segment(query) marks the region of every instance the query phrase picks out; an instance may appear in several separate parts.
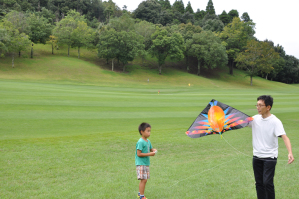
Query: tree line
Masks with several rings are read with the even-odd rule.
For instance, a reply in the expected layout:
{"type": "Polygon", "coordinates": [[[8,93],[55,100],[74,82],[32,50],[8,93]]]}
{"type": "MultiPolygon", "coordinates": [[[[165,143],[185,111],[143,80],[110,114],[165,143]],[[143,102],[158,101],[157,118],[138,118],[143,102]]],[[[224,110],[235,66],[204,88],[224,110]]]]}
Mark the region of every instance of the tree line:
{"type": "Polygon", "coordinates": [[[114,70],[115,61],[122,64],[123,72],[128,62],[140,57],[144,60],[148,54],[156,58],[160,75],[167,58],[174,60],[185,60],[185,70],[191,73],[201,74],[202,69],[208,70],[227,65],[229,73],[233,75],[233,68],[243,68],[251,78],[255,76],[260,76],[267,79],[287,83],[299,83],[299,60],[293,56],[287,55],[282,46],[276,45],[270,40],[260,41],[254,37],[255,31],[255,24],[247,12],[243,13],[240,18],[238,11],[233,9],[229,12],[223,11],[220,15],[216,14],[212,0],[209,0],[205,10],[198,9],[195,13],[189,1],[185,8],[182,0],[176,0],[172,6],[168,0],[148,0],[141,2],[133,12],[127,11],[127,7],[119,8],[113,1],[89,0],[72,1],[66,0],[30,0],[26,1],[16,0],[0,0],[0,56],[11,54],[12,58],[12,66],[14,66],[14,57],[35,43],[51,43],[53,54],[55,49],[62,45],[68,46],[68,57],[70,48],[78,48],[78,58],[80,58],[80,48],[96,49],[98,57],[110,61],[112,70],[114,70]]]}

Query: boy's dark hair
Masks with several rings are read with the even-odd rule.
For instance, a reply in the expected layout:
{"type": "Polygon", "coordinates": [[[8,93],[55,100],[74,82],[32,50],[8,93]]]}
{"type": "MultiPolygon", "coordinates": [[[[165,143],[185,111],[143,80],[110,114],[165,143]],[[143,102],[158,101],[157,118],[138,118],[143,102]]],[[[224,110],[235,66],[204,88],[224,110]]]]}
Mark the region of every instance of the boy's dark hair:
{"type": "Polygon", "coordinates": [[[266,108],[269,104],[271,106],[270,111],[273,105],[273,98],[269,95],[261,95],[263,96],[259,96],[257,99],[257,101],[262,100],[264,101],[266,108]]]}
{"type": "Polygon", "coordinates": [[[146,129],[146,128],[150,127],[151,129],[151,125],[147,123],[141,123],[139,126],[138,131],[139,129],[140,136],[141,134],[142,136],[141,131],[145,131],[146,129]]]}

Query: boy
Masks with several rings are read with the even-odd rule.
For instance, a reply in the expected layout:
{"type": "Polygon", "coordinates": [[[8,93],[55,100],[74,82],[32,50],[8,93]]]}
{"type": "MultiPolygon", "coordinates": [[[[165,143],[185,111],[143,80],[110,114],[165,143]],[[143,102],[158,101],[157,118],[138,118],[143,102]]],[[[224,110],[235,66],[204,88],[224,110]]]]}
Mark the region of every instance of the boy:
{"type": "Polygon", "coordinates": [[[275,197],[274,183],[273,182],[275,171],[275,167],[277,162],[278,152],[278,137],[282,137],[288,151],[288,163],[291,164],[294,160],[292,152],[291,145],[290,141],[285,132],[281,121],[274,115],[270,113],[270,111],[273,105],[273,98],[268,95],[264,95],[257,98],[257,106],[258,115],[253,116],[254,120],[248,126],[252,128],[253,160],[253,167],[256,184],[257,199],[274,199],[275,197]]]}
{"type": "Polygon", "coordinates": [[[137,173],[137,179],[140,180],[138,198],[143,199],[147,199],[144,195],[145,186],[147,181],[150,177],[149,168],[150,163],[150,159],[149,156],[153,156],[156,154],[157,150],[152,148],[151,142],[147,138],[150,136],[151,128],[150,124],[146,123],[141,123],[139,126],[139,132],[141,136],[136,145],[135,160],[136,169],[137,173]]]}

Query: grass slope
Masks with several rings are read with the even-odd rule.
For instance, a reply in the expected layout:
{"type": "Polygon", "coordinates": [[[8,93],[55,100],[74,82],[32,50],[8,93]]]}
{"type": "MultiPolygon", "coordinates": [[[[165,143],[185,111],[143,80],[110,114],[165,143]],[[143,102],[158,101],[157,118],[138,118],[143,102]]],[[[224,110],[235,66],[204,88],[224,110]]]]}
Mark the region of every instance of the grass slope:
{"type": "MultiPolygon", "coordinates": [[[[34,59],[26,58],[16,58],[15,63],[15,68],[11,68],[11,58],[7,57],[1,60],[0,71],[0,79],[13,79],[35,81],[41,80],[51,82],[55,81],[71,83],[89,84],[113,87],[116,86],[134,87],[143,86],[150,88],[177,87],[185,88],[190,84],[191,86],[210,89],[229,89],[242,88],[250,89],[254,88],[269,89],[283,89],[286,85],[281,83],[268,81],[258,77],[254,78],[253,83],[253,87],[249,85],[250,81],[249,77],[245,77],[245,72],[235,69],[233,77],[227,73],[227,68],[211,72],[207,71],[204,76],[198,76],[177,70],[171,68],[172,62],[168,62],[162,71],[163,75],[158,75],[156,64],[150,57],[143,67],[141,66],[141,60],[138,59],[126,66],[126,73],[110,71],[110,66],[100,61],[96,56],[96,52],[91,52],[83,49],[81,55],[81,59],[77,58],[76,50],[72,49],[69,57],[67,57],[67,49],[62,47],[57,51],[55,51],[55,55],[51,55],[51,46],[47,45],[35,45],[34,59]]],[[[24,55],[29,54],[25,51],[24,55]]]]}
{"type": "MultiPolygon", "coordinates": [[[[152,125],[152,133],[150,139],[154,147],[158,149],[157,155],[151,158],[151,178],[146,185],[146,197],[154,198],[256,198],[251,162],[252,158],[251,133],[249,128],[226,132],[222,139],[217,134],[196,139],[192,139],[184,134],[187,129],[212,98],[232,106],[250,115],[256,114],[256,96],[263,94],[271,94],[275,101],[272,113],[282,120],[285,129],[292,143],[295,159],[299,151],[299,141],[297,128],[299,107],[299,87],[267,81],[259,78],[254,78],[254,86],[249,87],[249,79],[244,79],[242,71],[236,71],[235,76],[226,78],[224,73],[210,79],[180,72],[176,70],[166,69],[164,74],[159,77],[154,69],[149,71],[142,68],[129,68],[127,73],[111,72],[101,68],[96,63],[96,59],[88,58],[88,62],[76,59],[74,54],[69,58],[57,54],[54,59],[39,51],[40,55],[33,59],[17,59],[16,68],[11,69],[7,60],[1,62],[0,70],[0,198],[135,198],[138,190],[134,162],[135,144],[140,137],[137,128],[140,123],[146,121],[152,125]],[[52,66],[56,69],[48,71],[52,66]],[[57,62],[62,64],[57,68],[57,62]],[[146,81],[149,75],[150,83],[146,81]],[[157,90],[162,91],[158,95],[157,90]]],[[[279,156],[275,178],[276,198],[298,198],[298,165],[296,161],[291,165],[287,165],[287,151],[282,140],[279,139],[279,156]]]]}

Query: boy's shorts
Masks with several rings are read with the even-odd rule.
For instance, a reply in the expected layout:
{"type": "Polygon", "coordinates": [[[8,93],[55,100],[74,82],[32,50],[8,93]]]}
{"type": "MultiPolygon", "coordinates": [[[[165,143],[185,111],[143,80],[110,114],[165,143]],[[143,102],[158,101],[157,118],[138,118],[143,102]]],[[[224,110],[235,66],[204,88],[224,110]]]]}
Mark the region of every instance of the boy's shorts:
{"type": "Polygon", "coordinates": [[[149,179],[150,177],[149,166],[142,165],[138,165],[136,166],[137,178],[138,180],[145,179],[149,179]]]}

